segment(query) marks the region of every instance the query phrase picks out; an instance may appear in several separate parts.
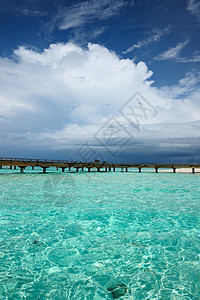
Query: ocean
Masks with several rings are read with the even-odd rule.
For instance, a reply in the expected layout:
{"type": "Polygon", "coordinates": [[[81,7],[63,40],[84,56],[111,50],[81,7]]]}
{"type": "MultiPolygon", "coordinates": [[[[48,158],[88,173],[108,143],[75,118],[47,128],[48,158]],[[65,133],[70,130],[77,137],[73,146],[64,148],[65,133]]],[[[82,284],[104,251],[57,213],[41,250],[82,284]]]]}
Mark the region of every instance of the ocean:
{"type": "Polygon", "coordinates": [[[133,171],[125,172],[78,172],[64,173],[53,171],[41,175],[37,171],[28,171],[23,174],[18,174],[13,170],[1,170],[0,179],[0,299],[56,300],[69,299],[133,299],[137,300],[150,299],[174,299],[178,300],[193,299],[200,299],[200,174],[190,174],[154,173],[147,170],[141,173],[133,171]]]}

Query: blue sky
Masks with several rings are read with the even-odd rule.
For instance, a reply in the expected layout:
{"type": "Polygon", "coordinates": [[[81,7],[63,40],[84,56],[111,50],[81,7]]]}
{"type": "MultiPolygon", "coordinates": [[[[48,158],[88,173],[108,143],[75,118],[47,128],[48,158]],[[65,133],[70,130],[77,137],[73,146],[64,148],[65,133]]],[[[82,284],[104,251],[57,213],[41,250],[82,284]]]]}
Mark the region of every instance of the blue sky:
{"type": "Polygon", "coordinates": [[[200,42],[199,38],[200,28],[200,1],[192,0],[151,1],[147,0],[86,1],[42,0],[8,0],[0,2],[0,122],[1,156],[11,156],[87,160],[92,160],[98,157],[111,161],[154,162],[200,162],[199,146],[200,118],[200,42]]]}

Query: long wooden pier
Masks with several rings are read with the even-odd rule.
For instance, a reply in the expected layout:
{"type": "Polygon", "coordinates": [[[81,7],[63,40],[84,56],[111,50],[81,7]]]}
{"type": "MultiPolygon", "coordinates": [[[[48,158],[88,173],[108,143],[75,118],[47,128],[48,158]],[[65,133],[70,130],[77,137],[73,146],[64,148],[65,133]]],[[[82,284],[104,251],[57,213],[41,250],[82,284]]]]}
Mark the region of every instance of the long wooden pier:
{"type": "Polygon", "coordinates": [[[196,168],[200,168],[200,164],[142,164],[122,163],[124,164],[116,163],[110,163],[97,161],[91,162],[82,162],[62,160],[52,160],[38,159],[16,158],[12,158],[0,157],[0,169],[2,169],[4,165],[12,169],[17,169],[17,166],[20,170],[20,173],[23,173],[26,167],[32,167],[32,171],[36,167],[40,167],[43,169],[43,173],[46,173],[46,170],[51,167],[61,168],[63,173],[66,170],[70,171],[73,167],[77,172],[80,170],[84,171],[85,170],[89,172],[92,170],[98,172],[103,171],[105,172],[110,171],[114,171],[119,168],[123,171],[129,172],[128,171],[129,168],[137,168],[140,174],[143,168],[154,168],[156,173],[158,173],[159,168],[172,169],[175,174],[177,168],[186,168],[191,169],[191,172],[194,173],[196,168]]]}

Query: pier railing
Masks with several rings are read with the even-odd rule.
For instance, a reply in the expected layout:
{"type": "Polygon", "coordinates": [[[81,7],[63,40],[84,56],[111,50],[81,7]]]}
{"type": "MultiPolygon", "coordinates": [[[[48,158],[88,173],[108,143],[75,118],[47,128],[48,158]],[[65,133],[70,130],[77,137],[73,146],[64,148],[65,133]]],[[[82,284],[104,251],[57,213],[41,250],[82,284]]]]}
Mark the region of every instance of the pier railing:
{"type": "Polygon", "coordinates": [[[64,162],[68,163],[70,161],[64,160],[58,160],[42,159],[37,159],[21,158],[14,158],[4,157],[0,157],[0,161],[18,161],[33,162],[64,162]]]}

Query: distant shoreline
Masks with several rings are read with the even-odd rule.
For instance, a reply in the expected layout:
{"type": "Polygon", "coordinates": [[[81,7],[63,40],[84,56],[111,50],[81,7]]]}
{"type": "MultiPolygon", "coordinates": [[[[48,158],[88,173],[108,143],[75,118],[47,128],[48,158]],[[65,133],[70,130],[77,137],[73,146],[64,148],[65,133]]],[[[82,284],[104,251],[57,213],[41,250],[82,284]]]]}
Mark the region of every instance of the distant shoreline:
{"type": "MultiPolygon", "coordinates": [[[[191,169],[189,168],[176,168],[176,173],[184,173],[191,174],[192,172],[192,167],[191,169]]],[[[173,170],[167,169],[162,169],[160,168],[158,172],[161,173],[173,173],[173,170]]],[[[195,174],[200,174],[200,168],[195,168],[195,174]]]]}

